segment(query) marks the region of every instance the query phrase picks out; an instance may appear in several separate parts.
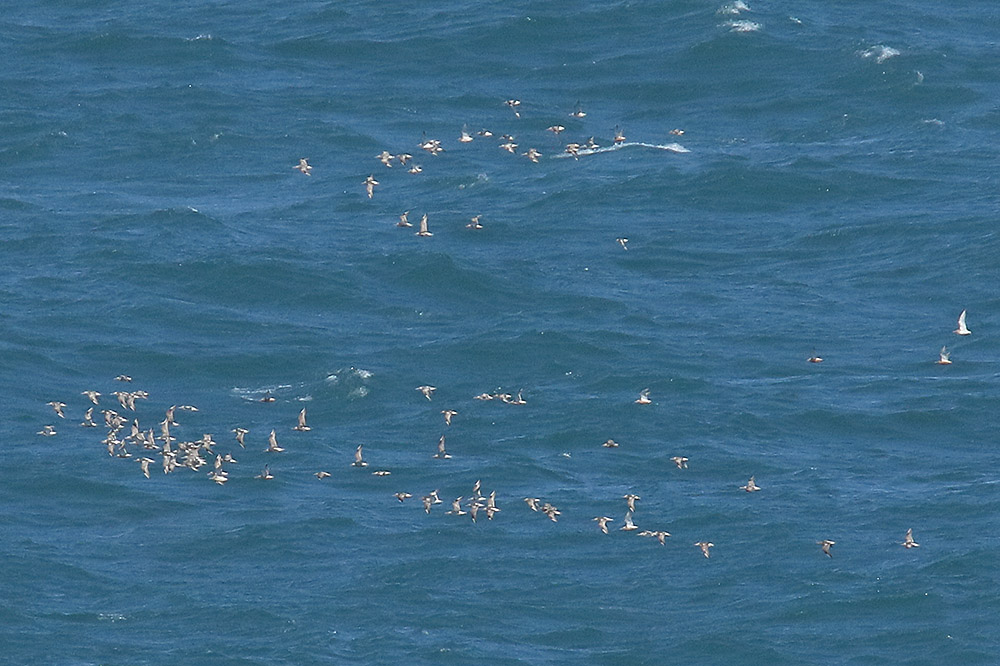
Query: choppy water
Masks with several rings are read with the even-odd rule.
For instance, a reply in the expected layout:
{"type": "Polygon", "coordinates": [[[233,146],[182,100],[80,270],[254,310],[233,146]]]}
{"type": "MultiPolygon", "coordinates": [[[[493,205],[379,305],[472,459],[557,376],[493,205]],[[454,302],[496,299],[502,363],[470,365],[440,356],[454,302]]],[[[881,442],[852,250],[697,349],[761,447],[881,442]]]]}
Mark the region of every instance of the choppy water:
{"type": "Polygon", "coordinates": [[[1000,464],[995,417],[1000,373],[997,107],[999,10],[991,4],[618,2],[397,5],[363,2],[81,3],[14,3],[0,19],[3,97],[0,154],[0,380],[2,387],[0,518],[0,644],[13,664],[394,664],[730,663],[994,663],[996,648],[1000,464]],[[164,476],[159,454],[129,443],[127,459],[107,455],[104,427],[82,428],[86,388],[104,393],[101,405],[156,431],[169,405],[190,404],[170,433],[183,443],[212,433],[217,454],[233,453],[225,486],[186,468],[164,476]],[[444,513],[477,479],[502,509],[491,521],[444,513]],[[638,494],[636,525],[673,534],[664,544],[621,531],[627,493],[638,494]],[[378,163],[382,151],[412,153],[423,173],[378,163]],[[428,214],[430,239],[394,225],[407,209],[412,222],[428,214]],[[134,413],[117,405],[114,390],[146,390],[134,413]],[[526,495],[559,507],[558,523],[527,509],[526,495]],[[523,394],[525,406],[472,398],[493,391],[523,394]],[[563,147],[592,137],[600,147],[570,159],[563,147]],[[425,514],[419,498],[435,488],[445,502],[425,514]],[[430,137],[446,150],[434,157],[417,146],[430,137]],[[971,337],[951,333],[966,308],[971,337]],[[272,427],[285,453],[264,453],[272,427]],[[515,136],[516,154],[499,149],[503,133],[515,136]],[[292,431],[303,406],[312,431],[292,431]],[[451,460],[432,458],[443,433],[451,460]],[[136,461],[145,454],[154,459],[148,481],[136,461]],[[236,426],[248,428],[245,451],[232,438],[236,426]],[[292,167],[304,156],[314,168],[308,178],[292,167]],[[380,182],[369,201],[363,182],[370,173],[380,182]],[[591,519],[614,516],[606,537],[591,519]],[[617,125],[627,144],[608,151],[617,125]],[[358,444],[370,466],[351,467],[358,444]],[[543,153],[536,165],[521,154],[531,146],[543,153]],[[920,548],[899,545],[910,527],[920,548]],[[954,364],[934,364],[944,344],[954,364]],[[61,420],[45,402],[68,403],[61,420]],[[739,490],[753,474],[762,492],[739,490]],[[709,560],[692,544],[714,542],[709,560]],[[836,540],[829,559],[815,542],[836,540]],[[414,388],[437,386],[430,403],[414,388]],[[633,403],[647,386],[654,404],[633,403]],[[275,479],[255,479],[267,463],[275,479]],[[464,228],[478,214],[484,229],[464,228]]]}

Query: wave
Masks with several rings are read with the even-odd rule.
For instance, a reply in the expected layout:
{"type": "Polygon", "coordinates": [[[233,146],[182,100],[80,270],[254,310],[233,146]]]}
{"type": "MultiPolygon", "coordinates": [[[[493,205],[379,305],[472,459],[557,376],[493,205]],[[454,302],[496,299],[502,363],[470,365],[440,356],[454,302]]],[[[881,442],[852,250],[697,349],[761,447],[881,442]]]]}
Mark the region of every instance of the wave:
{"type": "MultiPolygon", "coordinates": [[[[584,156],[615,151],[630,147],[641,147],[666,151],[676,153],[688,153],[692,151],[677,143],[663,144],[657,144],[642,142],[624,142],[609,146],[590,149],[581,149],[576,153],[576,157],[584,156]]],[[[572,157],[574,156],[566,152],[552,155],[552,158],[563,158],[572,157]]]]}

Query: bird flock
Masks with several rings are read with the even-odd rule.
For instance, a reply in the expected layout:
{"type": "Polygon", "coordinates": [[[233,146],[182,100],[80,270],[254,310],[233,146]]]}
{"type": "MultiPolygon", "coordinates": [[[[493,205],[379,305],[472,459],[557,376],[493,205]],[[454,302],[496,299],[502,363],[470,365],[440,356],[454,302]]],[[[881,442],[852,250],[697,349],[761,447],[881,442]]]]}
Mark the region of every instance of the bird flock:
{"type": "MultiPolygon", "coordinates": [[[[107,431],[101,442],[109,456],[138,464],[140,473],[147,479],[152,478],[151,467],[157,463],[165,475],[184,470],[199,472],[207,468],[207,478],[220,486],[230,481],[230,471],[238,464],[233,443],[245,451],[250,430],[239,425],[231,429],[233,436],[229,447],[222,445],[208,432],[195,439],[179,437],[183,429],[177,419],[180,413],[200,411],[194,405],[182,404],[168,407],[156,425],[148,428],[141,425],[137,413],[141,402],[150,399],[147,390],[112,390],[109,394],[117,400],[118,410],[106,406],[99,411],[107,431]]],[[[496,490],[485,493],[478,479],[469,492],[452,500],[445,514],[456,517],[467,516],[475,524],[483,514],[491,522],[501,511],[496,490]]],[[[633,492],[623,495],[625,513],[618,531],[636,532],[638,536],[654,538],[662,546],[672,534],[662,529],[640,529],[636,523],[637,504],[642,498],[633,492]]],[[[85,428],[99,428],[94,413],[107,397],[95,390],[81,390],[86,408],[79,426],[85,428]]],[[[528,405],[522,389],[515,394],[497,390],[472,396],[473,401],[492,401],[511,406],[528,405]]],[[[550,502],[537,497],[526,497],[522,499],[530,511],[542,514],[554,523],[559,521],[562,511],[550,502]]],[[[287,449],[279,441],[278,427],[270,428],[263,453],[274,461],[287,449]]],[[[313,429],[307,422],[307,408],[301,408],[293,423],[283,427],[290,433],[310,433],[313,429]]],[[[437,488],[419,496],[423,511],[430,515],[436,505],[445,503],[437,488]]],[[[453,458],[446,448],[446,435],[442,434],[432,458],[443,462],[453,458]]],[[[744,485],[733,487],[748,494],[766,492],[752,474],[744,485]]],[[[601,533],[608,535],[616,518],[603,515],[592,518],[601,533]]],[[[362,469],[370,467],[364,456],[364,444],[359,444],[355,450],[351,467],[362,469]]],[[[67,402],[53,400],[46,403],[58,419],[66,419],[67,402]]],[[[450,407],[440,410],[446,428],[450,428],[461,411],[450,407]]],[[[428,402],[433,402],[437,387],[421,384],[414,389],[428,402]]],[[[254,478],[262,482],[275,479],[270,460],[254,478]]],[[[954,333],[961,336],[971,335],[963,309],[954,333]]],[[[634,404],[642,406],[653,404],[649,388],[641,390],[634,404]]],[[[715,543],[705,540],[692,543],[709,559],[715,543]]],[[[689,468],[689,458],[677,454],[670,459],[679,471],[689,468]]],[[[815,542],[829,558],[836,541],[826,538],[815,542]]],[[[908,549],[919,547],[909,528],[900,544],[908,549]]],[[[45,424],[37,434],[52,438],[59,433],[54,424],[45,424]]],[[[409,491],[399,491],[391,495],[402,504],[415,496],[409,491]]],[[[269,391],[254,400],[263,404],[273,403],[277,400],[269,391]]],[[[334,476],[329,470],[319,470],[313,473],[319,482],[334,476]]],[[[379,468],[371,472],[374,476],[389,477],[391,470],[379,468]]],[[[114,379],[126,385],[133,383],[130,376],[120,375],[114,379]]],[[[602,446],[609,449],[618,448],[620,444],[609,438],[602,446]]],[[[807,361],[822,360],[814,355],[807,361]]]]}

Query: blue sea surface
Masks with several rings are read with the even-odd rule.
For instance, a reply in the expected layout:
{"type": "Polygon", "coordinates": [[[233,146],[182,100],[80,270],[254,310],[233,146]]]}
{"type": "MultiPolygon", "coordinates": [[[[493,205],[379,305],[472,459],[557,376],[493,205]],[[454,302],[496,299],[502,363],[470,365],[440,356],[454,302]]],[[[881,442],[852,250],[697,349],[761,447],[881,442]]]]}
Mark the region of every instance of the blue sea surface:
{"type": "Polygon", "coordinates": [[[990,3],[696,1],[440,3],[60,0],[14,1],[0,17],[0,393],[4,407],[0,430],[0,646],[9,664],[133,665],[370,664],[817,664],[995,664],[1000,643],[1000,454],[997,412],[1000,396],[1000,6],[990,3]],[[210,435],[201,466],[177,452],[210,435]],[[426,214],[430,238],[396,225],[405,210],[414,225],[426,214]],[[623,531],[627,494],[636,494],[635,531],[623,531]],[[176,405],[166,456],[161,423],[176,405]],[[523,498],[558,508],[553,521],[523,498]],[[953,334],[963,309],[972,335],[953,334]],[[637,531],[669,531],[663,546],[637,531]],[[380,152],[414,157],[383,166],[380,152]],[[133,427],[156,438],[155,448],[130,434],[133,427]],[[485,500],[494,491],[498,513],[487,519],[485,500]],[[293,430],[304,408],[310,431],[293,430]],[[612,516],[606,536],[593,519],[612,516]],[[270,432],[284,452],[266,452],[270,432]],[[97,427],[80,427],[90,406],[97,427]],[[902,547],[908,528],[920,547],[902,547]],[[450,458],[435,457],[442,435],[450,458]],[[242,449],[231,430],[248,429],[242,449]],[[761,492],[741,490],[752,475],[761,492]],[[440,155],[419,147],[438,139],[440,155]]]}

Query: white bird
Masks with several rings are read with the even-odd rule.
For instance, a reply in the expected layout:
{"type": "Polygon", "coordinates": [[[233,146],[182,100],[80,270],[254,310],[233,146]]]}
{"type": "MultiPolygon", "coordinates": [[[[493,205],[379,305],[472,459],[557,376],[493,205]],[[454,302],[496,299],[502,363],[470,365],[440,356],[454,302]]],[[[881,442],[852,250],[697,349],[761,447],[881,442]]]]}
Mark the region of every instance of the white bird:
{"type": "Polygon", "coordinates": [[[312,428],[306,425],[306,408],[303,408],[298,415],[298,423],[293,429],[297,431],[308,431],[312,428]]]}
{"type": "Polygon", "coordinates": [[[952,364],[952,361],[950,359],[950,354],[947,350],[946,346],[943,346],[939,354],[939,359],[935,364],[943,365],[952,364]]]}
{"type": "Polygon", "coordinates": [[[438,452],[432,457],[439,459],[450,459],[451,455],[446,452],[445,447],[445,437],[446,436],[442,435],[439,441],[438,446],[438,452]]]}
{"type": "Polygon", "coordinates": [[[269,445],[265,452],[283,452],[285,449],[279,446],[276,440],[276,434],[273,428],[269,435],[269,445]]]}
{"type": "Polygon", "coordinates": [[[415,235],[423,237],[428,237],[433,236],[433,233],[428,230],[428,217],[426,213],[421,217],[418,233],[417,231],[415,235]]]}
{"type": "Polygon", "coordinates": [[[632,531],[638,529],[634,523],[632,519],[632,510],[626,513],[624,520],[625,523],[620,529],[624,531],[632,531]]]}
{"type": "Polygon", "coordinates": [[[363,445],[359,445],[356,450],[355,455],[355,459],[352,465],[358,467],[365,467],[369,464],[363,460],[362,455],[362,451],[363,445]]]}
{"type": "Polygon", "coordinates": [[[420,391],[426,398],[429,402],[432,398],[433,391],[436,391],[436,387],[431,386],[427,385],[423,385],[416,388],[416,390],[420,391]]]}
{"type": "Polygon", "coordinates": [[[970,335],[971,331],[967,328],[966,323],[966,310],[963,310],[960,315],[958,319],[958,328],[953,332],[959,335],[970,335]]]}
{"type": "Polygon", "coordinates": [[[66,407],[66,404],[58,401],[51,401],[45,404],[47,404],[52,407],[57,415],[62,418],[66,418],[63,412],[63,408],[66,407]]]}
{"type": "Polygon", "coordinates": [[[755,476],[751,476],[749,480],[746,485],[739,487],[749,493],[761,490],[761,488],[755,484],[755,476]]]}
{"type": "Polygon", "coordinates": [[[907,530],[904,540],[901,544],[907,549],[915,547],[919,547],[919,544],[914,541],[912,533],[912,528],[907,530]]]}
{"type": "Polygon", "coordinates": [[[307,158],[300,158],[298,164],[292,167],[298,170],[302,173],[306,175],[311,175],[312,166],[308,164],[307,158]]]}
{"type": "Polygon", "coordinates": [[[650,393],[650,389],[646,388],[641,391],[638,399],[634,401],[637,404],[651,404],[652,402],[649,397],[650,393]]]}
{"type": "Polygon", "coordinates": [[[614,519],[610,517],[604,516],[594,517],[593,520],[597,522],[601,530],[605,534],[609,534],[607,523],[613,521],[614,519]]]}

